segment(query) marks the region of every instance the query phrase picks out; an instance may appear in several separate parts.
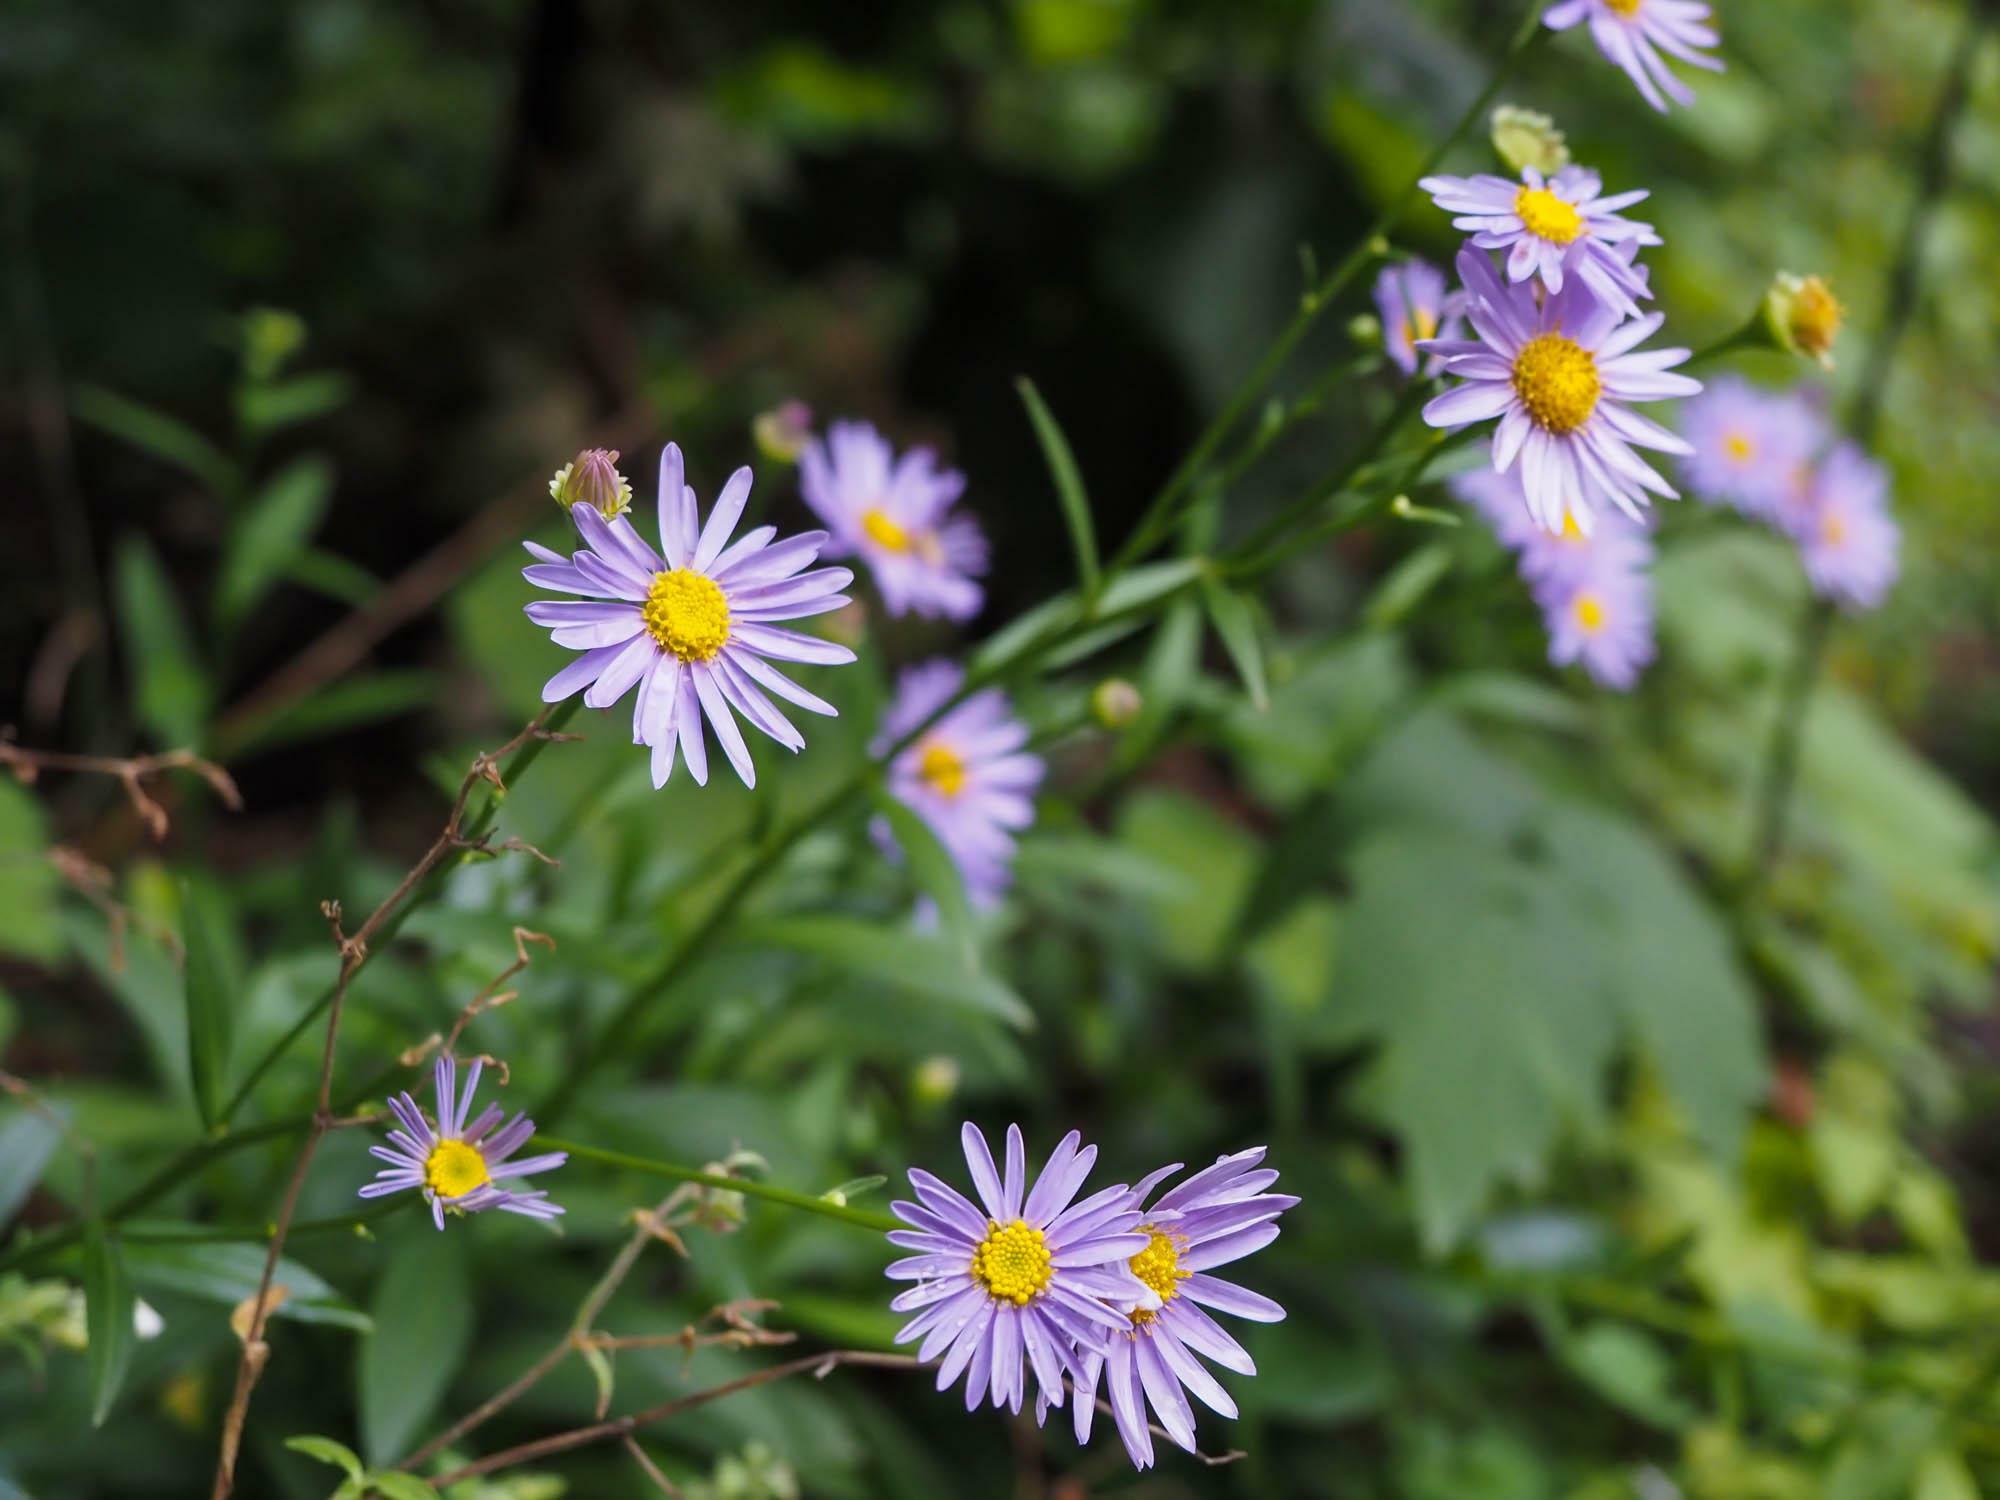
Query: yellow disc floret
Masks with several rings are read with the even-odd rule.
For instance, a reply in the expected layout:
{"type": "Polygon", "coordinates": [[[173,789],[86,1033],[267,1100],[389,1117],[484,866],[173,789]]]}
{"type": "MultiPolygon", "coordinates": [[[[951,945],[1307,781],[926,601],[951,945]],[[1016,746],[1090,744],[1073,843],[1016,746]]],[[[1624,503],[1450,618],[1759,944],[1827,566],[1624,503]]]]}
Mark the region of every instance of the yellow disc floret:
{"type": "Polygon", "coordinates": [[[1621,17],[1629,19],[1635,16],[1641,8],[1644,0],[1604,0],[1606,8],[1621,17]]]}
{"type": "Polygon", "coordinates": [[[1515,211],[1529,233],[1555,244],[1567,246],[1585,232],[1585,220],[1575,207],[1546,188],[1523,187],[1518,191],[1515,202],[1515,211]]]}
{"type": "Polygon", "coordinates": [[[1799,283],[1791,305],[1791,333],[1799,349],[1823,362],[1827,360],[1843,324],[1845,311],[1825,280],[1817,276],[1808,276],[1799,283]]]}
{"type": "Polygon", "coordinates": [[[1755,455],[1755,444],[1748,434],[1739,430],[1728,432],[1723,441],[1723,447],[1726,455],[1731,462],[1739,466],[1747,464],[1755,455]]]}
{"type": "Polygon", "coordinates": [[[663,648],[684,662],[704,662],[713,658],[730,638],[730,618],[727,600],[720,586],[708,577],[686,568],[656,573],[641,613],[645,628],[663,648]]]}
{"type": "Polygon", "coordinates": [[[873,541],[885,549],[895,552],[903,552],[911,549],[912,543],[910,533],[891,518],[881,508],[870,508],[862,514],[862,530],[873,541]]]}
{"type": "Polygon", "coordinates": [[[1539,334],[1524,344],[1515,358],[1512,378],[1515,389],[1532,419],[1545,430],[1564,435],[1582,426],[1594,411],[1602,388],[1594,357],[1574,341],[1556,332],[1539,334]]]}
{"type": "Polygon", "coordinates": [[[425,1160],[425,1185],[440,1198],[453,1199],[461,1197],[488,1183],[490,1178],[485,1159],[476,1147],[461,1140],[447,1139],[438,1142],[425,1160]]]}
{"type": "Polygon", "coordinates": [[[1018,1218],[1004,1225],[989,1219],[987,1236],[974,1249],[969,1270],[974,1280],[995,1299],[1024,1306],[1048,1287],[1054,1276],[1051,1255],[1042,1232],[1018,1218]]]}
{"type": "Polygon", "coordinates": [[[1585,633],[1594,635],[1603,629],[1608,619],[1602,601],[1594,594],[1585,592],[1579,594],[1574,601],[1573,608],[1577,623],[1585,633]]]}
{"type": "Polygon", "coordinates": [[[940,795],[949,800],[957,798],[965,789],[968,778],[968,768],[963,758],[949,746],[934,741],[924,749],[919,760],[918,775],[940,795]]]}

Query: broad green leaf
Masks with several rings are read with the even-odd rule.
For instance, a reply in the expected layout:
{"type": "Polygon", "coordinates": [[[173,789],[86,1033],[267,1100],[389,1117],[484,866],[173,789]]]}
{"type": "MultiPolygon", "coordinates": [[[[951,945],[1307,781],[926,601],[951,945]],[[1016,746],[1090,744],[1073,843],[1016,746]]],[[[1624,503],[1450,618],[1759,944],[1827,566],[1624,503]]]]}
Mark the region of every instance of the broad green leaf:
{"type": "Polygon", "coordinates": [[[1178,885],[1164,891],[1153,907],[1155,935],[1164,955],[1174,963],[1197,970],[1214,964],[1255,873],[1258,844],[1248,831],[1221,816],[1209,805],[1177,792],[1148,790],[1128,800],[1119,819],[1118,836],[1127,849],[1159,868],[1186,876],[1178,885]]]}
{"type": "Polygon", "coordinates": [[[1031,380],[1021,376],[1016,383],[1055,486],[1076,559],[1079,582],[1086,597],[1095,596],[1099,582],[1099,556],[1092,515],[1085,488],[1066,437],[1031,380]]]}
{"type": "Polygon", "coordinates": [[[86,1301],[87,1360],[93,1427],[103,1425],[121,1389],[133,1351],[135,1298],[119,1242],[94,1221],[86,1227],[83,1248],[83,1283],[86,1301]]]}
{"type": "Polygon", "coordinates": [[[1268,709],[1269,700],[1263,656],[1254,607],[1245,595],[1230,588],[1212,575],[1205,575],[1202,581],[1203,600],[1210,618],[1255,708],[1260,711],[1268,709]]]}
{"type": "Polygon", "coordinates": [[[1910,1500],[1980,1500],[1980,1490],[1963,1457],[1954,1450],[1938,1450],[1927,1454],[1919,1465],[1910,1500]]]}
{"type": "Polygon", "coordinates": [[[319,372],[271,382],[253,383],[238,389],[237,413],[245,429],[256,436],[313,419],[346,403],[352,392],[352,381],[345,375],[332,372],[319,372]]]}
{"type": "MultiPolygon", "coordinates": [[[[256,1295],[266,1251],[262,1245],[247,1243],[128,1242],[124,1257],[135,1284],[232,1307],[256,1295]]],[[[286,1288],[287,1297],[270,1311],[273,1317],[369,1332],[370,1320],[316,1273],[291,1258],[280,1258],[272,1280],[286,1288]]],[[[134,1221],[132,1229],[152,1228],[134,1221]]]]}
{"type": "Polygon", "coordinates": [[[60,875],[46,857],[50,841],[43,811],[34,793],[9,774],[0,777],[0,949],[46,963],[60,957],[64,946],[55,918],[60,875]]]}
{"type": "Polygon", "coordinates": [[[325,1437],[313,1435],[298,1435],[285,1440],[284,1447],[327,1465],[338,1467],[351,1479],[360,1480],[363,1474],[363,1467],[357,1455],[344,1445],[325,1437]]]}
{"type": "Polygon", "coordinates": [[[61,1140],[61,1132],[55,1122],[37,1111],[15,1106],[0,1115],[0,1227],[4,1227],[35,1188],[61,1140]]]}
{"type": "Polygon", "coordinates": [[[230,730],[219,747],[233,754],[267,750],[283,744],[349,730],[411,712],[436,700],[438,678],[422,670],[389,670],[345,679],[242,727],[230,730]]]}
{"type": "Polygon", "coordinates": [[[84,384],[74,391],[74,410],[80,419],[199,479],[213,493],[226,497],[236,491],[239,476],[235,465],[203,435],[182,422],[108,390],[84,384]]]}
{"type": "Polygon", "coordinates": [[[332,471],[324,459],[312,454],[293,462],[273,476],[253,498],[246,513],[235,523],[221,563],[215,598],[217,616],[225,626],[240,622],[272,584],[299,564],[324,515],[332,488],[332,471]]]}
{"type": "Polygon", "coordinates": [[[119,620],[134,686],[135,707],[142,723],[166,746],[183,747],[199,744],[211,705],[211,688],[196,654],[190,632],[168,575],[145,537],[133,532],[121,541],[115,560],[115,588],[119,620]]]}
{"type": "Polygon", "coordinates": [[[1015,992],[996,977],[971,970],[963,963],[955,945],[938,936],[840,916],[802,915],[753,919],[739,925],[731,940],[741,946],[778,948],[823,961],[852,974],[880,981],[918,996],[993,1016],[1023,1029],[1034,1025],[1033,1015],[1015,992]]]}
{"type": "Polygon", "coordinates": [[[976,938],[971,910],[959,868],[928,823],[909,806],[884,790],[878,790],[875,800],[878,813],[888,821],[919,889],[936,905],[944,936],[958,949],[961,962],[968,969],[977,969],[976,938]]]}
{"type": "Polygon", "coordinates": [[[383,1247],[383,1271],[370,1309],[375,1331],[362,1343],[358,1377],[359,1424],[364,1452],[372,1464],[391,1463],[408,1451],[430,1421],[471,1341],[473,1314],[464,1234],[438,1232],[427,1222],[405,1231],[383,1247]]]}
{"type": "Polygon", "coordinates": [[[1562,1341],[1559,1351],[1566,1365],[1608,1402],[1649,1425],[1673,1431],[1684,1427],[1695,1418],[1692,1406],[1672,1391],[1673,1361],[1657,1339],[1645,1331],[1623,1323],[1601,1321],[1562,1341]]]}
{"type": "Polygon", "coordinates": [[[238,977],[232,971],[232,950],[223,930],[228,918],[221,895],[210,886],[189,883],[183,885],[183,974],[189,1062],[193,1096],[203,1125],[212,1129],[221,1118],[238,997],[238,977]]]}

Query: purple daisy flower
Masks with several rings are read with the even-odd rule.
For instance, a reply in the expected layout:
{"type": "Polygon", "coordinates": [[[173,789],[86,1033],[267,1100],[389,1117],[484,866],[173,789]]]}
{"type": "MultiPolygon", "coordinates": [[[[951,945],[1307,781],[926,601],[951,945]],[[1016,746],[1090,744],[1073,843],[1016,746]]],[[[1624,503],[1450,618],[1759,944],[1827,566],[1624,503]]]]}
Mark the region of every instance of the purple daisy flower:
{"type": "Polygon", "coordinates": [[[1783,514],[1826,437],[1826,423],[1816,404],[1799,395],[1770,393],[1737,376],[1723,376],[1680,410],[1678,428],[1693,450],[1681,463],[1691,490],[1705,502],[1726,504],[1757,519],[1775,520],[1783,514]]]}
{"type": "Polygon", "coordinates": [[[1629,403],[1694,395],[1700,382],[1667,371],[1690,357],[1687,349],[1635,350],[1662,325],[1659,313],[1625,321],[1578,279],[1538,300],[1534,287],[1502,283],[1484,252],[1467,245],[1457,259],[1477,340],[1432,340],[1422,347],[1446,357],[1446,373],[1465,382],[1428,402],[1423,417],[1433,427],[1456,428],[1498,417],[1492,460],[1498,473],[1512,470],[1518,458],[1528,510],[1546,530],[1560,531],[1566,513],[1588,535],[1598,502],[1609,499],[1636,519],[1646,503],[1645,490],[1673,498],[1674,488],[1634,453],[1633,444],[1681,455],[1689,450],[1686,441],[1632,410],[1629,403]]]}
{"type": "Polygon", "coordinates": [[[1300,1201],[1297,1197],[1266,1192],[1280,1174],[1260,1167],[1266,1148],[1259,1147],[1222,1158],[1144,1207],[1146,1197],[1161,1181],[1182,1169],[1179,1163],[1160,1169],[1126,1191],[1125,1206],[1141,1210],[1138,1228],[1147,1243],[1128,1265],[1157,1303],[1128,1309],[1123,1330],[1104,1351],[1082,1348],[1072,1416],[1077,1441],[1087,1443],[1094,1420],[1096,1391],[1102,1378],[1118,1431],[1136,1468],[1146,1469],[1155,1461],[1147,1408],[1172,1441],[1187,1451],[1195,1450],[1193,1414],[1186,1392],[1226,1418],[1237,1417],[1237,1405],[1195,1356],[1201,1355],[1238,1374],[1255,1375],[1255,1364],[1240,1344],[1204,1311],[1205,1307],[1263,1323],[1283,1320],[1285,1310],[1271,1299],[1206,1273],[1258,1251],[1278,1236],[1277,1216],[1300,1201]]]}
{"type": "Polygon", "coordinates": [[[1449,482],[1455,496],[1481,513],[1503,546],[1516,553],[1520,576],[1536,590],[1567,586],[1587,574],[1609,570],[1642,571],[1650,567],[1655,552],[1646,526],[1614,510],[1600,515],[1590,533],[1584,533],[1570,510],[1566,510],[1560,531],[1545,531],[1529,516],[1518,473],[1500,474],[1488,468],[1459,475],[1449,482]]]}
{"type": "Polygon", "coordinates": [[[1889,483],[1887,471],[1850,441],[1837,444],[1814,473],[1803,515],[1794,515],[1788,528],[1798,544],[1804,568],[1815,592],[1849,610],[1869,610],[1880,604],[1899,572],[1900,529],[1889,511],[1889,483]]]}
{"type": "Polygon", "coordinates": [[[988,546],[971,516],[949,514],[966,486],[962,472],[938,469],[934,452],[921,447],[898,456],[872,425],[856,421],[832,423],[825,439],[811,442],[800,458],[803,499],[832,531],[834,544],[828,555],[866,558],[889,613],[966,620],[979,613],[984,593],[975,579],[988,569],[988,546]]]}
{"type": "MultiPolygon", "coordinates": [[[[1381,325],[1385,352],[1406,375],[1417,373],[1419,360],[1415,344],[1422,339],[1456,336],[1463,326],[1462,295],[1448,292],[1445,273],[1427,262],[1413,259],[1385,267],[1375,281],[1373,296],[1381,325]]],[[[1424,375],[1434,375],[1442,365],[1438,359],[1424,362],[1424,375]]]]}
{"type": "Polygon", "coordinates": [[[1709,4],[1697,0],[1558,0],[1544,14],[1544,23],[1553,30],[1566,30],[1586,20],[1600,52],[1628,75],[1654,110],[1666,112],[1669,98],[1683,105],[1692,105],[1694,93],[1666,67],[1661,51],[1696,67],[1720,72],[1724,63],[1704,51],[1720,45],[1709,4]]]}
{"type": "Polygon", "coordinates": [[[522,571],[528,582],[583,600],[537,600],[525,606],[528,618],[549,628],[556,644],[583,652],[544,685],[543,700],[552,704],[583,690],[587,707],[608,708],[637,686],[632,737],[652,750],[651,771],[656,788],[671,776],[678,748],[697,784],[706,784],[708,769],[703,717],[745,785],[754,786],[756,772],[732,710],[795,753],[805,740],[766,695],[767,691],[811,712],[834,716],[835,709],[770,666],[770,660],[839,665],[856,659],[849,648],[781,627],[777,622],[826,613],[850,602],[839,592],[853,580],[845,567],[803,572],[827,540],[827,532],[806,532],[774,544],[775,527],[761,526],[729,544],[752,486],[752,470],[740,467],[728,480],[704,526],[676,444],[667,444],[660,463],[659,524],[662,551],[656,552],[622,515],[608,521],[588,505],[569,510],[586,546],[569,558],[532,542],[524,543],[537,562],[522,571]]]}
{"type": "MultiPolygon", "coordinates": [[[[1017,833],[1034,822],[1033,798],[1046,772],[1043,759],[1022,750],[1029,737],[1026,725],[1014,717],[1007,697],[997,689],[986,689],[954,706],[893,759],[888,772],[888,790],[930,826],[957,866],[971,902],[977,907],[994,907],[1008,887],[1017,833]]],[[[871,752],[879,756],[930,718],[959,691],[965,678],[961,667],[939,659],[905,670],[871,752]]],[[[876,834],[893,847],[886,824],[876,834]]]]}
{"type": "Polygon", "coordinates": [[[1650,225],[1625,218],[1618,212],[1650,196],[1645,189],[1603,196],[1601,177],[1585,168],[1567,165],[1547,179],[1534,166],[1526,166],[1518,183],[1495,175],[1426,177],[1419,183],[1439,207],[1456,215],[1454,227],[1471,233],[1470,245],[1479,249],[1505,252],[1508,279],[1516,284],[1538,277],[1552,294],[1561,292],[1571,276],[1584,282],[1605,303],[1627,317],[1639,314],[1636,298],[1651,296],[1647,278],[1633,264],[1637,248],[1663,243],[1650,225]]]}
{"type": "Polygon", "coordinates": [[[1149,1305],[1156,1299],[1126,1264],[1151,1242],[1134,1228],[1141,1217],[1123,1184],[1074,1201],[1097,1156],[1073,1130],[1057,1146],[1030,1190],[1026,1188],[1024,1141],[1017,1125],[1007,1129],[1004,1176],[996,1167],[983,1134],[969,1121],[962,1126],[961,1143],[980,1200],[977,1205],[928,1172],[913,1167],[908,1174],[918,1202],[895,1201],[891,1211],[911,1229],[889,1232],[889,1241],[917,1253],[889,1265],[887,1277],[916,1282],[889,1304],[896,1312],[922,1310],[894,1336],[897,1344],[921,1340],[917,1358],[939,1361],[937,1389],[943,1391],[964,1374],[967,1411],[985,1399],[1019,1413],[1025,1394],[1024,1368],[1032,1366],[1039,1395],[1038,1414],[1064,1403],[1064,1373],[1080,1373],[1079,1350],[1103,1350],[1129,1327],[1128,1308],[1149,1305]]]}
{"type": "Polygon", "coordinates": [[[388,1131],[389,1146],[370,1146],[370,1154],[389,1165],[358,1193],[368,1199],[417,1188],[431,1205],[437,1229],[443,1230],[446,1211],[466,1213],[497,1209],[539,1219],[551,1219],[565,1212],[540,1190],[516,1190],[497,1186],[498,1182],[551,1170],[566,1163],[567,1152],[553,1152],[518,1160],[509,1157],[534,1135],[534,1123],[521,1113],[501,1125],[506,1111],[495,1103],[471,1119],[471,1108],[483,1065],[479,1059],[470,1064],[462,1093],[455,1091],[455,1062],[448,1056],[440,1056],[434,1067],[434,1093],[437,1124],[433,1130],[407,1090],[387,1101],[398,1125],[388,1131]]]}

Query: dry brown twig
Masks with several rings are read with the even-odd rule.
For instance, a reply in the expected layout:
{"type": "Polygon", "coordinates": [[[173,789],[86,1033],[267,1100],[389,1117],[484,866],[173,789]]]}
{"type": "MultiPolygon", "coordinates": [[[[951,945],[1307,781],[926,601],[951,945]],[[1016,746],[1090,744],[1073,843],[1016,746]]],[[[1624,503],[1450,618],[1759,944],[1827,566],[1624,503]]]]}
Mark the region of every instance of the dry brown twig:
{"type": "Polygon", "coordinates": [[[230,811],[242,811],[243,802],[235,781],[223,767],[184,749],[133,757],[105,757],[26,748],[11,741],[9,730],[0,732],[0,765],[8,768],[22,784],[33,784],[44,771],[59,771],[107,775],[119,781],[131,805],[155,842],[164,841],[171,824],[165,808],[146,792],[144,780],[178,768],[203,778],[230,811]]]}
{"type": "MultiPolygon", "coordinates": [[[[548,935],[517,925],[512,929],[517,960],[496,976],[462,1008],[449,1032],[443,1035],[436,1033],[404,1051],[397,1059],[402,1066],[418,1067],[440,1049],[448,1055],[455,1055],[455,1048],[466,1027],[480,1014],[499,1008],[519,997],[516,990],[501,990],[500,986],[528,967],[532,960],[525,945],[532,943],[543,945],[552,953],[557,950],[555,940],[548,935]]],[[[499,1069],[503,1086],[508,1077],[505,1061],[481,1057],[499,1069]]],[[[511,839],[493,847],[496,852],[512,847],[530,848],[511,839]]],[[[549,859],[538,851],[533,851],[540,859],[549,859]]]]}
{"type": "Polygon", "coordinates": [[[71,847],[59,844],[50,846],[45,857],[65,882],[105,916],[109,935],[109,965],[113,973],[122,973],[125,965],[125,936],[134,927],[161,943],[177,966],[185,959],[180,937],[168,927],[143,916],[109,894],[116,884],[112,872],[71,847]]]}
{"type": "Polygon", "coordinates": [[[463,779],[441,832],[395,887],[351,934],[344,929],[338,901],[321,904],[341,958],[329,1010],[319,1073],[314,1116],[288,1180],[269,1241],[257,1292],[250,1304],[242,1338],[242,1350],[230,1403],[225,1411],[218,1464],[211,1492],[213,1500],[227,1500],[233,1489],[237,1461],[250,1399],[270,1351],[263,1337],[273,1303],[273,1279],[309,1168],[323,1137],[340,1123],[331,1111],[331,1091],[337,1039],[348,990],[355,974],[367,961],[371,939],[418,886],[452,854],[468,849],[499,852],[483,838],[466,838],[463,823],[472,792],[483,782],[505,792],[498,766],[519,748],[533,740],[560,741],[578,738],[545,730],[546,713],[535,718],[500,749],[479,753],[463,779]]]}

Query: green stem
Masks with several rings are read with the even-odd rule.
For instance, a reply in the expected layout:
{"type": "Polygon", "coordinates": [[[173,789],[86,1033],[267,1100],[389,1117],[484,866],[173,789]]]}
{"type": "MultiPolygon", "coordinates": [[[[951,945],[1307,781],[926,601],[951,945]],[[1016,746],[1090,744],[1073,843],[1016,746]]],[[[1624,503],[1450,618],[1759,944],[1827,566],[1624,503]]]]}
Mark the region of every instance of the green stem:
{"type": "Polygon", "coordinates": [[[1388,239],[1419,194],[1419,182],[1434,171],[1474,123],[1484,115],[1531,46],[1542,34],[1542,0],[1532,0],[1488,83],[1429,154],[1413,178],[1381,212],[1364,238],[1316,285],[1303,296],[1297,312],[1151,502],[1106,571],[1115,572],[1142,557],[1170,534],[1178,520],[1181,502],[1219,448],[1331,304],[1366,265],[1388,252],[1388,239]]]}
{"type": "Polygon", "coordinates": [[[566,1152],[572,1157],[635,1172],[742,1194],[817,1214],[873,1231],[884,1232],[903,1227],[891,1217],[843,1205],[829,1199],[751,1180],[598,1148],[565,1139],[536,1134],[531,1143],[541,1149],[566,1152]]]}

